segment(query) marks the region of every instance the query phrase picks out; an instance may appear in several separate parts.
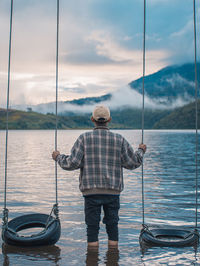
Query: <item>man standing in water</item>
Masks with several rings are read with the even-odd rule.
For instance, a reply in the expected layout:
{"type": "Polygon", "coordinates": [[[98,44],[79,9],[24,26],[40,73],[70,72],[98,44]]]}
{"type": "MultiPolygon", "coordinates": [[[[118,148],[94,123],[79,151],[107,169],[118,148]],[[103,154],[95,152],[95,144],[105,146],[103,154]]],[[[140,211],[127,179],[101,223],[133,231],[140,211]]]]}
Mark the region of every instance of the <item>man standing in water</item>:
{"type": "Polygon", "coordinates": [[[118,223],[119,219],[118,212],[120,207],[119,196],[124,187],[123,182],[123,168],[130,169],[134,169],[138,167],[142,164],[143,156],[146,151],[146,144],[140,144],[138,149],[135,153],[133,149],[126,139],[119,134],[111,132],[107,126],[111,120],[109,108],[102,106],[97,106],[94,110],[91,119],[95,126],[96,127],[92,131],[81,134],[74,144],[70,155],[61,154],[57,151],[52,152],[52,158],[65,170],[71,170],[80,169],[80,182],[79,187],[84,197],[85,205],[85,220],[87,227],[87,235],[88,247],[98,247],[99,224],[101,217],[101,207],[103,207],[104,213],[103,223],[106,225],[106,231],[108,235],[108,247],[118,247],[118,223]]]}

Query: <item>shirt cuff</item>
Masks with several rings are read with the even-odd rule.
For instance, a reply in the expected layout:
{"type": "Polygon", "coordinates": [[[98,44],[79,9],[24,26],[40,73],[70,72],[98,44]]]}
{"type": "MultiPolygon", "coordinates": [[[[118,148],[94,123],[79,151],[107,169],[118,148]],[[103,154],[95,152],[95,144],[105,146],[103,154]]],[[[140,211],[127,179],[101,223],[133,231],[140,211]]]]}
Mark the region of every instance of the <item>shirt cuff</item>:
{"type": "Polygon", "coordinates": [[[145,152],[142,148],[138,148],[138,151],[142,151],[143,153],[144,155],[145,153],[145,152]]]}
{"type": "Polygon", "coordinates": [[[55,161],[58,162],[60,155],[59,153],[56,157],[55,161]]]}

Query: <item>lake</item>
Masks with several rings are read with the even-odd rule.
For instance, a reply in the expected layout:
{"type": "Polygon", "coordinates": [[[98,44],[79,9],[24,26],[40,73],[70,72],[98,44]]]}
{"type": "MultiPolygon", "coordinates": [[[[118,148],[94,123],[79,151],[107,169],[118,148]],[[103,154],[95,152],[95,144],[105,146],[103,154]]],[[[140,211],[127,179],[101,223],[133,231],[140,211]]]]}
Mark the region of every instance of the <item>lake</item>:
{"type": "MultiPolygon", "coordinates": [[[[199,248],[189,247],[180,248],[154,247],[144,250],[140,246],[138,241],[142,223],[141,168],[133,171],[124,170],[124,178],[125,188],[120,197],[121,201],[119,228],[119,250],[107,250],[107,238],[104,225],[101,223],[99,239],[100,243],[99,251],[87,251],[83,206],[83,198],[78,188],[78,181],[79,171],[65,171],[58,167],[58,197],[62,232],[60,240],[53,247],[26,248],[12,247],[3,245],[0,254],[1,265],[41,265],[91,265],[126,265],[200,265],[199,248]]],[[[195,223],[195,131],[145,131],[144,140],[148,147],[144,162],[145,216],[145,222],[151,226],[175,226],[194,227],[195,223]]],[[[54,130],[22,131],[11,130],[9,134],[8,149],[8,161],[7,206],[9,210],[9,219],[24,214],[36,212],[49,214],[55,201],[55,186],[54,163],[50,156],[54,148],[54,130]]],[[[84,130],[58,130],[58,149],[62,153],[69,153],[73,143],[84,130]]],[[[3,209],[4,175],[5,131],[0,131],[0,145],[1,149],[0,164],[0,175],[1,181],[0,192],[1,209],[3,209]]],[[[141,130],[116,130],[115,132],[122,134],[136,149],[141,140],[141,130]]]]}

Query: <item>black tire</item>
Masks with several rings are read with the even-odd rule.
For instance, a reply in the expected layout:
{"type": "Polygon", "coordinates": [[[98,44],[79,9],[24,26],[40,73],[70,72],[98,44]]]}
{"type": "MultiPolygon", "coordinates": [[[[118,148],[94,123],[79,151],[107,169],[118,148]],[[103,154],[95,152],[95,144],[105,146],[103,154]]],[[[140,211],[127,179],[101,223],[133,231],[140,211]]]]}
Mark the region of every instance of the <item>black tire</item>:
{"type": "Polygon", "coordinates": [[[27,246],[32,246],[53,245],[59,240],[61,232],[61,228],[60,221],[51,216],[49,218],[49,215],[45,214],[36,213],[34,214],[23,215],[13,219],[8,222],[8,228],[3,230],[2,233],[2,238],[5,243],[9,245],[20,246],[26,247],[27,246]],[[41,231],[41,233],[30,236],[20,236],[16,233],[24,229],[33,228],[38,227],[45,228],[48,218],[49,220],[49,224],[50,224],[46,230],[41,231]]]}
{"type": "Polygon", "coordinates": [[[140,239],[141,246],[143,244],[145,244],[151,246],[158,246],[173,247],[177,247],[192,246],[198,244],[199,238],[199,234],[197,230],[176,229],[153,229],[149,231],[147,230],[141,230],[140,239]],[[176,237],[178,239],[174,241],[173,240],[171,241],[167,240],[167,236],[168,238],[172,237],[176,237]],[[161,237],[161,239],[158,238],[161,237]]]}

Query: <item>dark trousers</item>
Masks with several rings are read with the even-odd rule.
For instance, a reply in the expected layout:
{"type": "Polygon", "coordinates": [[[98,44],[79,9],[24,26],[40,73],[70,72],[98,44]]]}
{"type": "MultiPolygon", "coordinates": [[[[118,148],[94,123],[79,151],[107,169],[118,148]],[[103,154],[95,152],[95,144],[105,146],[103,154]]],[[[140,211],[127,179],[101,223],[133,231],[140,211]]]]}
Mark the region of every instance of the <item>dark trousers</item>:
{"type": "Polygon", "coordinates": [[[94,242],[98,241],[99,227],[99,223],[101,219],[101,207],[103,207],[104,215],[103,222],[106,226],[106,231],[108,235],[108,240],[118,241],[118,224],[119,218],[118,214],[120,206],[120,204],[119,195],[90,195],[84,197],[85,201],[85,220],[87,227],[87,238],[88,242],[94,242]]]}

